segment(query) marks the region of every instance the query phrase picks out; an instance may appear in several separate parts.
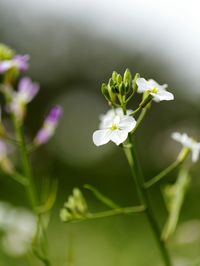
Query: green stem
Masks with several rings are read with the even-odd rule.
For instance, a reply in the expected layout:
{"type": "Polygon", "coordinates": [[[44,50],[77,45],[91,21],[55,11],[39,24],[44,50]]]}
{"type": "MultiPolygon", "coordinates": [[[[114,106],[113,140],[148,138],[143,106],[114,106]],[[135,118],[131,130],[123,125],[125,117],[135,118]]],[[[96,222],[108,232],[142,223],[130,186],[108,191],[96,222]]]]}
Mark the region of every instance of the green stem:
{"type": "Polygon", "coordinates": [[[146,114],[148,109],[147,108],[143,108],[137,120],[136,126],[135,127],[131,133],[134,134],[132,133],[136,133],[135,132],[138,128],[140,125],[146,114]]]}
{"type": "Polygon", "coordinates": [[[182,162],[178,160],[177,160],[174,162],[161,172],[150,180],[146,182],[145,181],[144,187],[147,188],[148,188],[154,185],[155,184],[171,172],[181,164],[182,162]]]}
{"type": "Polygon", "coordinates": [[[24,186],[28,186],[29,184],[28,180],[23,176],[17,172],[15,172],[11,175],[10,176],[11,178],[20,184],[24,186]]]}
{"type": "Polygon", "coordinates": [[[112,210],[102,212],[94,213],[95,214],[91,213],[87,214],[88,215],[78,220],[71,221],[74,222],[83,221],[96,219],[109,217],[118,215],[123,214],[129,214],[136,213],[134,214],[140,213],[145,211],[145,206],[141,205],[140,206],[136,206],[130,207],[120,208],[112,210]]]}
{"type": "Polygon", "coordinates": [[[144,187],[144,181],[136,155],[134,147],[131,138],[130,134],[127,141],[127,144],[129,145],[125,145],[124,150],[126,156],[131,170],[132,175],[136,184],[137,189],[139,197],[141,201],[142,205],[146,206],[145,213],[145,214],[150,225],[159,248],[164,262],[166,266],[171,266],[172,264],[167,250],[165,244],[162,240],[160,234],[160,230],[154,215],[147,192],[144,187]]]}
{"type": "Polygon", "coordinates": [[[27,196],[28,196],[32,208],[34,211],[37,204],[37,200],[35,186],[33,180],[32,172],[29,158],[27,150],[23,132],[22,128],[20,124],[14,116],[13,120],[14,126],[15,127],[16,139],[19,144],[19,150],[20,154],[24,177],[26,177],[28,182],[28,184],[26,187],[27,196]]]}

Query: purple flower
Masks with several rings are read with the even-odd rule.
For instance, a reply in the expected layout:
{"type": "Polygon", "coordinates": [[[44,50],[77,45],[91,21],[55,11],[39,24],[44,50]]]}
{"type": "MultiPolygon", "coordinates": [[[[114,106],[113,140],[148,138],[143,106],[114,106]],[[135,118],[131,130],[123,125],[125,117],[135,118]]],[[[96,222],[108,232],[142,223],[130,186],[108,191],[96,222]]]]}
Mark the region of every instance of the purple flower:
{"type": "Polygon", "coordinates": [[[39,90],[39,86],[37,83],[33,83],[30,78],[26,77],[25,77],[21,79],[18,85],[18,91],[14,91],[12,94],[12,100],[10,105],[10,109],[13,114],[20,120],[22,120],[24,116],[25,112],[26,106],[29,102],[33,100],[33,99],[37,94],[39,90]]]}
{"type": "Polygon", "coordinates": [[[45,119],[42,127],[37,134],[34,140],[35,145],[39,146],[47,142],[54,134],[56,128],[58,124],[60,118],[63,112],[62,108],[59,106],[54,106],[50,111],[46,118],[45,119]]]}
{"type": "Polygon", "coordinates": [[[29,77],[25,77],[21,79],[18,85],[18,95],[20,95],[21,101],[23,101],[25,103],[29,103],[37,94],[39,90],[39,85],[37,83],[33,83],[29,77]]]}
{"type": "Polygon", "coordinates": [[[2,74],[11,69],[11,68],[15,68],[20,71],[25,71],[27,70],[29,65],[28,66],[29,56],[27,55],[16,55],[10,60],[0,60],[0,74],[2,74]]]}

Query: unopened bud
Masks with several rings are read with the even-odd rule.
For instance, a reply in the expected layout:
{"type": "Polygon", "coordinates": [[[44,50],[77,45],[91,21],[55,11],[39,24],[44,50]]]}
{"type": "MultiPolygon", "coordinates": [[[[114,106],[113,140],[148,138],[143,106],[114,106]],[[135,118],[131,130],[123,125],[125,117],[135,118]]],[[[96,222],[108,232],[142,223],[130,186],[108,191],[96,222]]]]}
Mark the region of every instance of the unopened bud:
{"type": "Polygon", "coordinates": [[[111,101],[111,99],[108,89],[107,85],[104,83],[103,83],[101,87],[101,91],[105,98],[109,101],[111,101]]]}
{"type": "Polygon", "coordinates": [[[133,90],[136,91],[137,91],[137,86],[136,82],[139,77],[140,79],[140,74],[138,73],[136,73],[134,77],[132,87],[133,85],[133,90]]]}
{"type": "Polygon", "coordinates": [[[112,80],[115,82],[117,82],[117,75],[118,75],[116,71],[113,71],[112,76],[112,80]]]}
{"type": "Polygon", "coordinates": [[[117,81],[118,87],[122,82],[122,77],[119,73],[117,76],[117,81]]]}
{"type": "Polygon", "coordinates": [[[127,70],[124,72],[124,75],[123,80],[126,87],[129,86],[130,86],[132,77],[131,74],[130,70],[129,69],[125,69],[127,70]]]}
{"type": "Polygon", "coordinates": [[[15,54],[15,51],[10,48],[9,47],[5,45],[0,43],[0,60],[8,60],[12,59],[15,54]]]}

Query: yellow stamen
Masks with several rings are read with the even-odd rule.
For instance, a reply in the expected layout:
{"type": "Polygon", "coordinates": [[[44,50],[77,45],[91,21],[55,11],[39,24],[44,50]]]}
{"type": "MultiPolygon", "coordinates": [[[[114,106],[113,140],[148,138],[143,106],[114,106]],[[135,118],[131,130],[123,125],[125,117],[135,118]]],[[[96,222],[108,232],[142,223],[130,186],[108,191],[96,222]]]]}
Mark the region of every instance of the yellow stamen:
{"type": "Polygon", "coordinates": [[[154,93],[158,93],[158,88],[155,87],[151,89],[151,92],[154,93]]]}

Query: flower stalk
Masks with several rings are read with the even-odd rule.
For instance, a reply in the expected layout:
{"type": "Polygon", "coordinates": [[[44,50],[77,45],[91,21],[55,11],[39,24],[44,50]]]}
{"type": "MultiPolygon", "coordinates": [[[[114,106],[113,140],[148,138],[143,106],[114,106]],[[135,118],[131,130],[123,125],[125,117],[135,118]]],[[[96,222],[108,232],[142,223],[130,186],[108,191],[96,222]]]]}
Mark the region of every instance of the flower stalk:
{"type": "Polygon", "coordinates": [[[160,234],[160,230],[156,220],[150,203],[149,198],[147,191],[144,187],[144,181],[140,168],[139,163],[137,159],[135,149],[131,137],[130,133],[129,136],[124,147],[124,151],[129,164],[131,170],[132,176],[136,185],[138,195],[142,205],[146,207],[144,211],[144,212],[151,227],[153,233],[156,240],[162,256],[164,262],[166,266],[172,266],[171,260],[164,242],[161,238],[160,234]]]}

